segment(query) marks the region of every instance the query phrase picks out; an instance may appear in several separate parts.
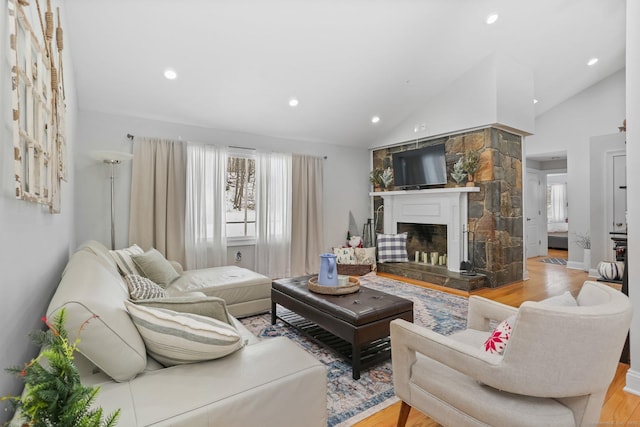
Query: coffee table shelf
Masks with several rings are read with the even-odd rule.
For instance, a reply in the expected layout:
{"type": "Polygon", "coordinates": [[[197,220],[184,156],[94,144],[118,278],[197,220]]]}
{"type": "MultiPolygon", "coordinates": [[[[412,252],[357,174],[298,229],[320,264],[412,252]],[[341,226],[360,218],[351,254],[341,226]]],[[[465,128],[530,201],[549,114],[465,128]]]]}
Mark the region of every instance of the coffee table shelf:
{"type": "MultiPolygon", "coordinates": [[[[277,318],[294,328],[317,344],[327,347],[345,359],[353,366],[353,356],[352,345],[347,341],[335,335],[312,322],[289,310],[278,310],[277,318]]],[[[360,353],[360,370],[365,369],[390,358],[391,347],[390,338],[386,337],[374,341],[363,346],[360,353]]]]}

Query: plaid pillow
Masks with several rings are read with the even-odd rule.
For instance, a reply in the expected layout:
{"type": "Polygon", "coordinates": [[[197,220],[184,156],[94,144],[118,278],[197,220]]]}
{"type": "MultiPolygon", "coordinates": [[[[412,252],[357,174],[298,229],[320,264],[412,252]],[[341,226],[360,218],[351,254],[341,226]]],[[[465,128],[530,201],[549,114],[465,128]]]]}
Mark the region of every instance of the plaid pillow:
{"type": "Polygon", "coordinates": [[[378,262],[382,263],[387,262],[408,262],[408,257],[406,247],[407,233],[403,233],[399,234],[377,234],[378,262]]]}

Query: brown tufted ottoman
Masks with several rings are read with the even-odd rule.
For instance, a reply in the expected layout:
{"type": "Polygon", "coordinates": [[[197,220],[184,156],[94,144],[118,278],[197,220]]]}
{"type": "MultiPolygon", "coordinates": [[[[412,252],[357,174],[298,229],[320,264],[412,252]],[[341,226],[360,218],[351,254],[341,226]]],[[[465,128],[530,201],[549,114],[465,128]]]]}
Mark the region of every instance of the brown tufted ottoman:
{"type": "Polygon", "coordinates": [[[389,322],[398,318],[413,322],[413,302],[409,300],[361,286],[358,292],[345,295],[325,295],[314,293],[308,290],[308,279],[313,276],[281,279],[272,281],[271,299],[272,303],[271,316],[271,323],[275,324],[277,317],[301,331],[311,338],[324,344],[335,350],[351,362],[353,379],[360,379],[360,369],[390,358],[389,322]],[[277,315],[276,308],[277,303],[291,311],[277,315]]]}

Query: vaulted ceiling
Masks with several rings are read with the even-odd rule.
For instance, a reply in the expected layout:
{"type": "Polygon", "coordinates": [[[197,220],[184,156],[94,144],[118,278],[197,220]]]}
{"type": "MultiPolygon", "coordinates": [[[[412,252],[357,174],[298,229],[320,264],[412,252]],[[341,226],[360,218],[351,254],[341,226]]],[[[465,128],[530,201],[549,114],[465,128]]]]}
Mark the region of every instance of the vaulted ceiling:
{"type": "Polygon", "coordinates": [[[625,66],[625,0],[169,0],[64,0],[66,23],[65,34],[71,53],[80,110],[98,111],[206,127],[317,142],[366,147],[487,56],[499,52],[533,70],[537,116],[625,66]],[[176,80],[168,80],[162,75],[167,68],[177,72],[176,80]],[[484,20],[492,13],[500,14],[498,20],[489,26],[484,20]],[[300,101],[297,107],[288,106],[292,97],[300,101]],[[600,59],[594,66],[586,66],[590,58],[600,59]],[[381,117],[377,124],[370,123],[373,116],[381,117]]]}

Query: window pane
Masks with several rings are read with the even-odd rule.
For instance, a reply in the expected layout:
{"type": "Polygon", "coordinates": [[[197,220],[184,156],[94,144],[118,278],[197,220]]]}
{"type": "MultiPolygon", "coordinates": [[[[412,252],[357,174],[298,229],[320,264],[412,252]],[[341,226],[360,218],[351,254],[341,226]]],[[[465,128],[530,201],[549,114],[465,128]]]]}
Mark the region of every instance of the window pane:
{"type": "Polygon", "coordinates": [[[255,236],[256,234],[256,224],[254,223],[248,223],[247,226],[247,235],[250,236],[255,236]]]}
{"type": "Polygon", "coordinates": [[[255,160],[242,157],[229,157],[227,165],[226,202],[227,230],[227,237],[236,237],[255,236],[255,225],[251,226],[247,223],[255,221],[256,216],[255,207],[255,160]]]}
{"type": "Polygon", "coordinates": [[[227,223],[226,229],[227,235],[227,237],[244,237],[244,224],[233,224],[227,223]]]}

